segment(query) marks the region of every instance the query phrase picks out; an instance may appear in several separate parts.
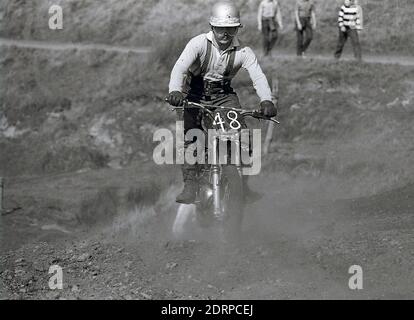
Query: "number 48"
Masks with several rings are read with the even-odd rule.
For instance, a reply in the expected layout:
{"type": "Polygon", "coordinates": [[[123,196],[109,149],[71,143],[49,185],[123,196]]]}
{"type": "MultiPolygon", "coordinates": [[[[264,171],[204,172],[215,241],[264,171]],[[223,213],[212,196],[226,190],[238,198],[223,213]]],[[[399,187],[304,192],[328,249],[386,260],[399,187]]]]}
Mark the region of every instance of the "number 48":
{"type": "MultiPolygon", "coordinates": [[[[241,125],[239,121],[238,120],[238,113],[232,110],[230,111],[228,111],[226,115],[227,119],[230,120],[230,125],[231,129],[238,130],[241,128],[241,125]]],[[[223,132],[224,131],[225,131],[224,125],[225,121],[221,118],[221,114],[220,113],[216,113],[213,124],[216,125],[220,125],[223,132]]]]}

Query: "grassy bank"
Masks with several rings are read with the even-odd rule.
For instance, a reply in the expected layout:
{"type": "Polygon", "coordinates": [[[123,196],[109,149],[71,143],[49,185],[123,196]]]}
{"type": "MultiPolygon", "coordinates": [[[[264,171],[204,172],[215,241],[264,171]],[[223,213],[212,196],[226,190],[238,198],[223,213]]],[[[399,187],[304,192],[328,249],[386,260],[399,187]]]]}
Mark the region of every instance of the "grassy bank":
{"type": "MultiPolygon", "coordinates": [[[[159,0],[155,1],[143,0],[137,1],[129,0],[120,2],[115,0],[78,0],[66,1],[60,0],[53,2],[62,6],[64,15],[64,30],[48,30],[48,16],[49,0],[27,1],[7,0],[0,3],[0,37],[69,42],[90,42],[137,46],[154,46],[168,38],[180,35],[190,37],[208,29],[208,16],[212,1],[159,0]]],[[[365,29],[361,34],[361,40],[365,52],[409,54],[413,52],[414,46],[412,40],[414,33],[411,20],[414,10],[410,0],[361,0],[365,15],[365,29]]],[[[315,1],[317,2],[318,27],[315,33],[315,40],[311,47],[314,52],[330,52],[334,49],[337,36],[336,19],[341,0],[315,1]]],[[[256,28],[256,13],[259,0],[238,0],[237,2],[241,9],[244,28],[241,32],[241,38],[253,46],[260,46],[261,37],[256,28]]],[[[279,47],[293,51],[295,45],[294,22],[293,15],[294,1],[280,0],[285,28],[280,38],[279,47]]]]}
{"type": "Polygon", "coordinates": [[[32,50],[2,47],[1,74],[1,108],[0,113],[2,137],[0,141],[1,148],[0,159],[2,175],[38,174],[77,170],[81,168],[100,168],[109,165],[115,167],[122,166],[135,160],[142,160],[152,156],[152,132],[155,128],[168,126],[173,122],[174,114],[167,110],[161,98],[165,94],[166,76],[155,65],[151,65],[151,72],[140,56],[132,55],[114,54],[101,51],[82,52],[76,51],[54,51],[32,50]]]}
{"type": "MultiPolygon", "coordinates": [[[[154,131],[159,128],[174,128],[175,115],[162,100],[168,90],[168,67],[173,64],[180,50],[178,46],[160,49],[157,55],[144,60],[141,56],[99,51],[51,51],[4,48],[0,68],[5,77],[1,78],[1,102],[2,108],[0,132],[0,167],[2,176],[45,174],[110,167],[118,168],[152,159],[152,151],[155,144],[152,140],[154,131]]],[[[349,168],[356,167],[355,175],[372,170],[379,174],[385,162],[396,182],[399,177],[410,177],[412,165],[410,161],[413,105],[413,69],[394,65],[339,63],[316,61],[267,61],[261,63],[268,76],[276,75],[280,84],[280,125],[275,132],[275,159],[287,162],[286,171],[294,170],[297,163],[292,157],[303,151],[318,161],[320,170],[342,175],[354,172],[349,168]],[[312,141],[325,147],[310,150],[305,147],[312,141]],[[328,148],[337,148],[344,148],[333,157],[328,148]],[[393,167],[393,161],[400,164],[393,167]],[[285,150],[288,156],[283,158],[285,150]]],[[[257,108],[258,101],[247,73],[243,72],[235,79],[234,86],[239,95],[244,107],[257,108]]],[[[250,125],[265,129],[264,124],[251,121],[250,125]]]]}

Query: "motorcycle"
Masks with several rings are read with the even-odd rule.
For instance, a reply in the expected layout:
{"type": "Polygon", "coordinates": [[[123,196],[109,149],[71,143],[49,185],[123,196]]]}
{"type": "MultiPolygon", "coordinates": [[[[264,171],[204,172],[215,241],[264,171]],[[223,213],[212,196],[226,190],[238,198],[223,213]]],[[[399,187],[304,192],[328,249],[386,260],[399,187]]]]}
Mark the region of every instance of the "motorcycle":
{"type": "Polygon", "coordinates": [[[173,232],[178,238],[184,231],[184,224],[194,215],[197,225],[203,229],[215,228],[219,233],[219,237],[225,241],[236,241],[240,234],[245,204],[243,185],[243,164],[240,158],[240,152],[249,152],[251,146],[249,142],[244,143],[240,133],[242,126],[241,118],[250,117],[261,120],[271,121],[278,124],[277,120],[265,117],[258,110],[248,110],[222,106],[208,105],[186,101],[183,107],[173,107],[173,110],[180,111],[190,107],[200,109],[201,115],[201,122],[204,133],[215,132],[214,138],[209,139],[209,147],[206,153],[208,160],[201,167],[198,174],[198,189],[195,203],[191,205],[180,204],[173,228],[173,232]],[[219,159],[221,147],[223,142],[227,145],[226,150],[228,154],[223,158],[219,159]]]}

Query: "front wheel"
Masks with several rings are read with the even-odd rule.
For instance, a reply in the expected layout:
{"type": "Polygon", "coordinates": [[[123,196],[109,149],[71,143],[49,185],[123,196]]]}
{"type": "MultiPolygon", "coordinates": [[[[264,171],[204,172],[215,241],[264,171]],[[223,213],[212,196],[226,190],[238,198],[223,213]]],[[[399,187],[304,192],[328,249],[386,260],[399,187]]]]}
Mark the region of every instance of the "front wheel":
{"type": "Polygon", "coordinates": [[[243,188],[242,177],[239,173],[236,166],[223,166],[222,169],[221,181],[223,218],[223,227],[224,235],[227,240],[233,241],[238,240],[241,232],[242,221],[243,217],[244,203],[243,188]]]}

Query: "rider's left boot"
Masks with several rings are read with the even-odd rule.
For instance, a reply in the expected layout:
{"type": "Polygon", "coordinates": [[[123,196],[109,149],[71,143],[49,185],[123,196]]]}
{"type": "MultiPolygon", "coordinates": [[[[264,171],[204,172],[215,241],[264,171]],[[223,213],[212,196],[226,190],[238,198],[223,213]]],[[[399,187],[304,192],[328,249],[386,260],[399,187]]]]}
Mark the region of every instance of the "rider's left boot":
{"type": "Polygon", "coordinates": [[[197,177],[198,165],[191,165],[183,164],[181,170],[182,168],[182,172],[184,183],[184,188],[180,194],[176,198],[176,203],[187,204],[191,204],[195,202],[198,186],[197,177]]]}

